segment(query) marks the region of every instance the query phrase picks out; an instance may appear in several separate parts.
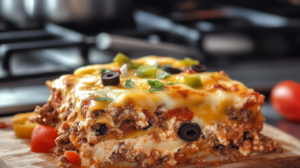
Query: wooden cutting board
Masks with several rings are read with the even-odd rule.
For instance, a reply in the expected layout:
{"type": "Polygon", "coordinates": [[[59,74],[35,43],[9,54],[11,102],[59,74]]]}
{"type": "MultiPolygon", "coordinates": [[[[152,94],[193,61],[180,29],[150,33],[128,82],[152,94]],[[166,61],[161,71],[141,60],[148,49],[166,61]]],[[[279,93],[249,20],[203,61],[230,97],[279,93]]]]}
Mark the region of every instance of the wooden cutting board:
{"type": "MultiPolygon", "coordinates": [[[[300,141],[292,136],[273,127],[267,124],[264,125],[263,134],[268,136],[281,143],[284,149],[284,152],[279,154],[277,153],[273,153],[250,157],[251,158],[244,159],[238,162],[227,164],[220,166],[216,166],[219,168],[300,168],[300,141]]],[[[56,168],[56,159],[53,155],[45,154],[34,153],[30,151],[30,140],[16,138],[14,134],[13,129],[11,127],[3,129],[0,129],[0,168],[56,168]]],[[[7,117],[5,118],[0,118],[0,121],[4,121],[7,123],[11,123],[11,117],[7,117]]],[[[193,166],[175,166],[178,167],[195,167],[193,166]]],[[[215,166],[209,166],[209,168],[213,168],[215,166]]]]}

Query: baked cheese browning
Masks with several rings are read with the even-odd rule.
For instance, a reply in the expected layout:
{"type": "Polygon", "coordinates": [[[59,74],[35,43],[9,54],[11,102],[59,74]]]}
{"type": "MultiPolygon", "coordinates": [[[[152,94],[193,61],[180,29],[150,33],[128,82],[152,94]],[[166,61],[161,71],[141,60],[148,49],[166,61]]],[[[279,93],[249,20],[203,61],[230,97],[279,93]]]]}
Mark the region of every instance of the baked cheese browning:
{"type": "Polygon", "coordinates": [[[276,142],[260,134],[263,126],[264,119],[261,113],[260,109],[264,102],[264,96],[248,88],[241,83],[230,79],[224,71],[216,72],[203,72],[200,66],[189,69],[189,65],[195,65],[199,62],[189,59],[182,61],[167,57],[150,56],[130,61],[127,57],[120,56],[115,63],[103,65],[93,65],[80,68],[71,75],[65,75],[47,83],[52,92],[47,104],[42,107],[37,107],[36,111],[39,115],[37,122],[54,127],[59,130],[59,136],[56,140],[57,147],[55,154],[61,157],[60,167],[66,167],[70,166],[64,155],[64,151],[75,151],[80,154],[82,167],[97,167],[106,166],[110,164],[121,165],[125,163],[131,163],[135,166],[144,167],[157,165],[170,166],[189,163],[198,165],[207,164],[218,164],[235,161],[239,158],[259,153],[276,151],[280,153],[281,149],[276,142]],[[119,72],[118,81],[109,81],[115,74],[109,75],[109,71],[119,72]],[[128,68],[125,74],[119,61],[125,60],[128,68]],[[106,83],[102,83],[101,73],[106,73],[106,83]],[[137,69],[131,68],[139,64],[137,69]],[[153,62],[158,65],[153,67],[153,62]]]}

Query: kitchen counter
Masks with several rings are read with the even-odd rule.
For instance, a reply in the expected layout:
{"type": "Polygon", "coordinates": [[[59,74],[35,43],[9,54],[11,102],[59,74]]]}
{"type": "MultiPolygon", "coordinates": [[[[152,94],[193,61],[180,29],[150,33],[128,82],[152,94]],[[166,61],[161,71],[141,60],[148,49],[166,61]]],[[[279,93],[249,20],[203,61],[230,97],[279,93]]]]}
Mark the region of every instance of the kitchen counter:
{"type": "Polygon", "coordinates": [[[271,125],[296,137],[299,139],[300,139],[300,122],[296,122],[287,120],[281,117],[273,108],[270,102],[267,100],[265,104],[262,108],[262,112],[266,120],[266,124],[267,123],[271,125]]]}

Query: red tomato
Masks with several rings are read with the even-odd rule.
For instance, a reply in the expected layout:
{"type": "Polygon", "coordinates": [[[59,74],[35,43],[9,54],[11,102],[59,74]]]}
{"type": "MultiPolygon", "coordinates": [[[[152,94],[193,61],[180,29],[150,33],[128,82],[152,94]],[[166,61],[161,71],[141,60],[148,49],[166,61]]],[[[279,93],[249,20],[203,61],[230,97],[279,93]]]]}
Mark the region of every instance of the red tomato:
{"type": "Polygon", "coordinates": [[[174,117],[176,117],[177,120],[184,121],[188,121],[192,119],[193,117],[193,112],[192,112],[188,109],[186,108],[182,109],[176,108],[178,109],[175,109],[168,111],[167,118],[170,119],[174,117]]]}
{"type": "Polygon", "coordinates": [[[191,69],[186,69],[181,73],[189,73],[190,74],[197,73],[197,72],[191,69]]]}
{"type": "Polygon", "coordinates": [[[58,136],[58,134],[57,130],[51,127],[43,125],[39,125],[33,130],[31,138],[31,150],[34,152],[41,153],[45,153],[50,152],[48,151],[56,146],[55,141],[55,140],[58,136]]]}
{"type": "Polygon", "coordinates": [[[285,81],[281,82],[274,87],[271,92],[271,102],[276,111],[286,118],[292,120],[300,121],[300,84],[296,82],[287,80],[288,81],[285,81]]]}
{"type": "Polygon", "coordinates": [[[81,165],[81,160],[80,155],[75,152],[70,151],[66,151],[68,152],[65,152],[65,155],[70,163],[71,163],[75,166],[80,167],[81,165]]]}
{"type": "Polygon", "coordinates": [[[120,75],[121,73],[122,72],[118,69],[113,69],[113,71],[118,72],[120,75]]]}
{"type": "Polygon", "coordinates": [[[0,121],[0,128],[6,128],[7,126],[5,123],[5,122],[0,121]]]}

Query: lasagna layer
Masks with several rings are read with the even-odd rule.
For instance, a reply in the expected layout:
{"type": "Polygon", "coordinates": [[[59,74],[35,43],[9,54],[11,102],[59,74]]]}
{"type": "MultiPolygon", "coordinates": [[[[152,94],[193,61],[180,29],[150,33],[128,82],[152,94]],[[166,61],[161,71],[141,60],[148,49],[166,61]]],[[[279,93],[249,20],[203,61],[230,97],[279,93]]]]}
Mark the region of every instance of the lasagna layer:
{"type": "MultiPolygon", "coordinates": [[[[129,69],[127,74],[120,73],[120,83],[115,86],[104,86],[101,79],[101,71],[106,70],[120,72],[121,65],[114,63],[102,65],[91,65],[77,69],[73,74],[63,76],[47,83],[52,92],[47,104],[42,107],[37,107],[36,112],[40,114],[37,120],[40,124],[52,126],[59,130],[59,136],[56,140],[57,147],[54,154],[61,157],[59,167],[71,167],[63,153],[67,151],[75,151],[80,154],[82,167],[99,167],[112,165],[117,166],[136,166],[143,167],[159,165],[168,166],[183,164],[193,164],[197,165],[210,164],[220,164],[235,161],[239,158],[256,154],[275,151],[279,152],[283,151],[276,142],[260,134],[263,126],[264,118],[260,110],[264,102],[264,96],[236,81],[229,78],[224,71],[216,72],[202,72],[198,73],[192,70],[182,61],[167,57],[148,56],[131,61],[136,64],[146,65],[156,63],[158,68],[157,74],[163,73],[160,67],[169,66],[183,70],[177,74],[169,74],[163,79],[141,77],[135,70],[129,69]],[[197,124],[200,128],[200,136],[196,140],[188,141],[178,135],[182,127],[188,124],[197,124]],[[198,76],[201,80],[201,86],[193,87],[189,86],[184,78],[198,76]],[[163,89],[155,90],[149,85],[149,81],[158,81],[163,84],[163,89]],[[127,84],[129,79],[133,86],[128,89],[127,84]]],[[[192,136],[196,132],[186,132],[192,136]]]]}

